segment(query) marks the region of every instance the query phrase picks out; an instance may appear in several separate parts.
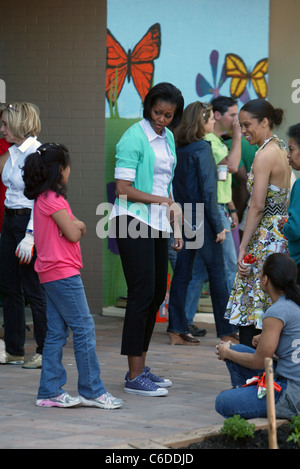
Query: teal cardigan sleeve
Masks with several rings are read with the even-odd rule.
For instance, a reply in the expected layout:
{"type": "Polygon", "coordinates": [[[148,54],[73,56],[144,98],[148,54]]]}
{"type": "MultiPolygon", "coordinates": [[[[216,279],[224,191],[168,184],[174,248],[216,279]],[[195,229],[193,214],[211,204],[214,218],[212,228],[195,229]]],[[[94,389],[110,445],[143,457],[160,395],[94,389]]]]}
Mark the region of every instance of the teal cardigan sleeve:
{"type": "Polygon", "coordinates": [[[155,157],[154,151],[150,145],[146,136],[139,122],[129,128],[122,136],[116,147],[116,168],[126,168],[135,170],[135,179],[132,184],[135,188],[148,193],[152,192],[155,157]]]}
{"type": "Polygon", "coordinates": [[[146,142],[146,137],[144,133],[145,141],[143,141],[143,135],[140,131],[140,129],[143,133],[140,123],[136,123],[125,131],[125,132],[118,143],[116,147],[116,167],[127,168],[136,170],[142,159],[145,146],[146,142]]]}
{"type": "Polygon", "coordinates": [[[300,179],[297,179],[294,184],[292,188],[289,206],[288,211],[288,220],[285,224],[283,229],[283,233],[286,238],[290,241],[300,240],[300,179]]]}

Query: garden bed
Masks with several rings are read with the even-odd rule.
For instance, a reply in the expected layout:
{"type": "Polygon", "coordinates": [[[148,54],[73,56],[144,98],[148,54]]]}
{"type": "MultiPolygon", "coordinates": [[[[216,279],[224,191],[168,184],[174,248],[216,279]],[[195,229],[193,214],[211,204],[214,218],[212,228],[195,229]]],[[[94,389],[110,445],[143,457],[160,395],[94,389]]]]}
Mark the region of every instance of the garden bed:
{"type": "MultiPolygon", "coordinates": [[[[249,437],[241,438],[235,440],[221,433],[204,438],[202,441],[192,443],[186,448],[191,449],[269,449],[268,433],[268,429],[259,429],[254,432],[254,438],[249,437]]],[[[277,429],[277,441],[279,449],[299,449],[299,445],[291,441],[287,442],[286,440],[293,430],[290,424],[286,423],[280,425],[277,429]]]]}

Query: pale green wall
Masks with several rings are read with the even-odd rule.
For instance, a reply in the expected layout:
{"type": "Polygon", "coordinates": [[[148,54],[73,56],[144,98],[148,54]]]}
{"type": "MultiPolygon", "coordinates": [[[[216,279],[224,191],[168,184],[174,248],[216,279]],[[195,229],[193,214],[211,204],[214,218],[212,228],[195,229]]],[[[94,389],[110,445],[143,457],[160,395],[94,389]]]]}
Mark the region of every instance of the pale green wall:
{"type": "Polygon", "coordinates": [[[285,112],[285,117],[283,123],[276,133],[287,143],[288,139],[286,133],[287,130],[290,125],[300,122],[300,2],[299,0],[271,0],[270,5],[269,60],[269,73],[268,78],[269,88],[268,99],[274,106],[283,108],[285,112]],[[298,88],[299,93],[297,93],[296,88],[292,88],[292,82],[297,79],[299,80],[298,88]],[[293,102],[292,97],[293,92],[297,95],[299,103],[293,102]]]}

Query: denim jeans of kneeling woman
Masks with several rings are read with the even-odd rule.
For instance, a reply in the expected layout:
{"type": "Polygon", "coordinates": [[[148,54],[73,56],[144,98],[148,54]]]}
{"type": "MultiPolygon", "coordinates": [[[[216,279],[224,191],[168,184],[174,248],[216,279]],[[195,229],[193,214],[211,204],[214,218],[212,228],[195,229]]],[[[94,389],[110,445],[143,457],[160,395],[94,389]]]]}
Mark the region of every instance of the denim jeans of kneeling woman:
{"type": "MultiPolygon", "coordinates": [[[[244,367],[237,364],[229,360],[225,360],[225,362],[229,371],[233,388],[224,391],[219,394],[216,399],[215,406],[216,411],[225,418],[228,418],[238,414],[243,418],[247,419],[258,418],[267,418],[267,405],[266,396],[259,399],[257,386],[256,384],[244,387],[242,387],[246,382],[249,379],[263,372],[265,370],[257,370],[244,367]]],[[[255,349],[242,344],[235,344],[231,348],[238,352],[245,353],[255,353],[255,349]]],[[[286,381],[275,380],[282,387],[281,391],[275,393],[275,403],[277,403],[287,386],[286,381]]]]}
{"type": "Polygon", "coordinates": [[[88,399],[96,398],[107,392],[100,378],[100,367],[95,349],[96,341],[94,321],[90,313],[80,275],[76,275],[71,277],[43,284],[47,299],[47,311],[48,329],[43,354],[43,361],[38,398],[50,398],[58,396],[65,392],[62,387],[66,384],[67,378],[66,371],[62,363],[63,349],[69,335],[69,329],[72,329],[74,351],[78,372],[78,393],[88,399]]]}

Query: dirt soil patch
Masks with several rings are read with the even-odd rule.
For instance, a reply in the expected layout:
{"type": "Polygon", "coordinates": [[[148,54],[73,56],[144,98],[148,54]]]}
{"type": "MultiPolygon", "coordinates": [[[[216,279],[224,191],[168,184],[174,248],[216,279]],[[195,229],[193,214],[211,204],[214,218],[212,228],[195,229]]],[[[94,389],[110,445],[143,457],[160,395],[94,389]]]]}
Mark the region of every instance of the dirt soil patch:
{"type": "MultiPolygon", "coordinates": [[[[268,433],[268,429],[260,430],[261,429],[254,431],[254,438],[248,437],[236,440],[236,441],[221,433],[217,435],[208,437],[200,442],[192,443],[188,446],[188,449],[269,449],[268,433]]],[[[279,449],[300,449],[299,445],[292,441],[288,442],[286,441],[288,437],[293,431],[291,425],[287,424],[282,424],[277,429],[277,443],[279,449]]]]}

